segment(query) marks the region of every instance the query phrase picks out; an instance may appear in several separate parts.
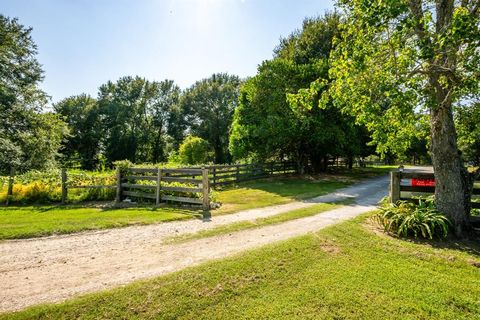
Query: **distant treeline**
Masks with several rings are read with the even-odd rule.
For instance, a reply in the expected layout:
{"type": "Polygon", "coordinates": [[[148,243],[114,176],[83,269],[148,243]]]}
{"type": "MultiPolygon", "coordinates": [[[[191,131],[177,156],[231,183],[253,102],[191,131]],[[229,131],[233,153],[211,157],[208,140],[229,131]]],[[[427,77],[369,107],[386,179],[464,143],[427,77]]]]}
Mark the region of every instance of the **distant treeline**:
{"type": "Polygon", "coordinates": [[[78,161],[84,169],[93,169],[105,165],[110,166],[115,160],[128,160],[135,163],[152,163],[165,162],[174,157],[180,145],[187,135],[197,136],[207,141],[212,153],[212,161],[223,163],[232,161],[228,151],[228,135],[234,110],[236,106],[241,82],[239,77],[226,74],[214,74],[210,78],[199,81],[183,92],[172,80],[157,82],[138,77],[124,77],[115,82],[109,82],[101,86],[96,99],[84,94],[67,98],[55,104],[54,109],[68,125],[70,132],[60,150],[63,156],[62,161],[73,164],[78,161]]]}

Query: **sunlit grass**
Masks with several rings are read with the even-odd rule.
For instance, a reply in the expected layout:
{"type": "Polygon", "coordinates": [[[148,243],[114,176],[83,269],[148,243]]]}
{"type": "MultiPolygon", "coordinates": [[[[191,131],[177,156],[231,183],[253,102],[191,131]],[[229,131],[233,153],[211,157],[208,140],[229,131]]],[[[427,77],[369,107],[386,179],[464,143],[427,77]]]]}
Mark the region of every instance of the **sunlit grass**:
{"type": "Polygon", "coordinates": [[[309,178],[295,178],[279,178],[248,182],[233,186],[217,192],[217,199],[222,205],[220,208],[212,211],[213,215],[225,214],[255,208],[259,208],[267,206],[284,204],[298,200],[302,200],[326,194],[332,192],[337,189],[349,185],[352,181],[317,180],[309,178]]]}
{"type": "MultiPolygon", "coordinates": [[[[44,205],[34,206],[18,206],[0,207],[0,239],[24,238],[77,232],[87,230],[93,230],[120,227],[141,224],[149,224],[189,218],[201,214],[200,210],[189,211],[179,207],[165,208],[144,207],[124,209],[106,209],[87,207],[83,207],[79,204],[71,206],[44,205]]],[[[245,182],[219,190],[215,192],[215,200],[222,203],[221,207],[210,212],[213,216],[232,213],[250,209],[282,204],[310,198],[329,193],[346,186],[363,178],[385,173],[386,168],[363,168],[334,174],[330,173],[316,176],[300,176],[280,177],[245,182]]]]}
{"type": "Polygon", "coordinates": [[[0,207],[0,239],[26,238],[58,234],[72,233],[85,230],[93,230],[155,223],[175,220],[188,219],[200,214],[202,211],[193,211],[176,208],[123,208],[115,209],[109,208],[105,209],[89,207],[59,206],[26,206],[24,207],[0,207]]]}

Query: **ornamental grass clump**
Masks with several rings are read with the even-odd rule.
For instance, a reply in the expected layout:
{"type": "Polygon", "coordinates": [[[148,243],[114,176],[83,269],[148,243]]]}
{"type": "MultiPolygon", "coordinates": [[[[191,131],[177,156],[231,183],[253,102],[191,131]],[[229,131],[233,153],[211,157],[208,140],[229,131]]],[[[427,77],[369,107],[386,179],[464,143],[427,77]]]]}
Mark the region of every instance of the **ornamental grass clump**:
{"type": "Polygon", "coordinates": [[[412,236],[416,238],[420,237],[424,238],[433,239],[433,237],[442,238],[447,237],[451,223],[445,216],[436,210],[433,199],[420,199],[418,204],[405,201],[399,201],[395,204],[391,203],[381,208],[376,217],[383,227],[385,231],[391,233],[404,237],[412,236]]]}

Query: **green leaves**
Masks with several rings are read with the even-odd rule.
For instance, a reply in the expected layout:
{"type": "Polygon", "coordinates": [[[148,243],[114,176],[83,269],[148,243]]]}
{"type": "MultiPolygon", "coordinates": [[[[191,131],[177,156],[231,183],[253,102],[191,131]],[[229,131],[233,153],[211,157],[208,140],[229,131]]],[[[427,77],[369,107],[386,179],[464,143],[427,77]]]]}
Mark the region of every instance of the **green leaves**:
{"type": "Polygon", "coordinates": [[[231,157],[228,149],[229,133],[232,122],[234,111],[238,104],[238,98],[241,82],[239,77],[223,73],[212,75],[210,78],[199,81],[185,91],[180,102],[183,114],[191,133],[204,139],[210,144],[215,154],[214,163],[226,163],[231,161],[231,157]]]}
{"type": "Polygon", "coordinates": [[[57,152],[66,130],[63,122],[56,115],[41,112],[47,101],[47,95],[37,86],[43,78],[43,72],[39,63],[36,59],[37,48],[31,37],[31,29],[19,24],[18,20],[8,18],[0,14],[0,173],[8,173],[12,166],[18,171],[33,169],[46,169],[56,164],[57,152]]]}
{"type": "Polygon", "coordinates": [[[433,237],[444,238],[448,235],[449,228],[451,224],[449,220],[435,209],[434,201],[431,199],[419,199],[418,205],[410,202],[400,201],[395,204],[390,203],[384,207],[380,208],[380,212],[376,215],[377,220],[381,223],[385,231],[404,237],[412,236],[416,238],[419,237],[433,239],[433,237]]]}
{"type": "Polygon", "coordinates": [[[109,82],[101,86],[99,90],[98,107],[101,120],[100,126],[102,134],[101,145],[105,146],[105,154],[109,163],[114,161],[127,159],[135,163],[148,162],[161,162],[167,160],[167,155],[174,145],[178,145],[183,137],[184,124],[180,115],[179,103],[180,89],[170,79],[159,82],[152,82],[140,77],[122,77],[115,83],[109,82]]]}
{"type": "Polygon", "coordinates": [[[187,136],[180,146],[178,155],[181,163],[191,165],[199,164],[203,164],[207,163],[209,159],[209,155],[210,147],[207,141],[199,137],[193,136],[187,136]]]}
{"type": "Polygon", "coordinates": [[[325,170],[327,157],[343,156],[351,157],[365,151],[364,132],[359,126],[355,126],[352,117],[341,113],[339,109],[334,108],[328,91],[330,84],[329,70],[330,66],[329,56],[333,46],[333,38],[338,35],[340,18],[338,14],[327,14],[323,17],[305,20],[302,29],[295,32],[281,42],[275,51],[275,58],[264,62],[259,66],[257,75],[246,82],[240,93],[239,106],[235,113],[230,142],[230,151],[237,158],[266,160],[270,158],[283,157],[295,159],[300,166],[305,166],[307,162],[311,163],[316,171],[325,170]]]}
{"type": "Polygon", "coordinates": [[[473,103],[473,104],[460,107],[455,111],[455,121],[458,134],[458,144],[459,148],[462,152],[463,159],[470,162],[476,166],[480,166],[480,103],[473,103]]]}

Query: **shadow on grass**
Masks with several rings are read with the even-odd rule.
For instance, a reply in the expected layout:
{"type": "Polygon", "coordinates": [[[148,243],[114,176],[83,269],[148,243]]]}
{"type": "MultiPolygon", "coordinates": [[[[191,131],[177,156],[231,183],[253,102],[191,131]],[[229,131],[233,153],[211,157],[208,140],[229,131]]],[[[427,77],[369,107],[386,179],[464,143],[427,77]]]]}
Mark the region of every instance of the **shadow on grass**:
{"type": "Polygon", "coordinates": [[[373,230],[375,234],[389,238],[418,245],[423,245],[430,246],[437,249],[448,249],[463,252],[480,258],[480,233],[471,233],[468,238],[460,239],[451,234],[446,239],[440,239],[436,238],[432,239],[416,238],[412,236],[406,237],[402,237],[392,233],[385,232],[383,228],[373,216],[364,224],[368,230],[373,230]]]}
{"type": "Polygon", "coordinates": [[[106,201],[100,202],[95,202],[80,203],[68,204],[17,204],[6,206],[0,206],[0,210],[10,210],[14,211],[21,210],[25,210],[32,211],[36,213],[61,212],[79,209],[97,209],[97,212],[110,212],[124,210],[130,211],[140,210],[146,212],[154,213],[158,212],[160,214],[167,212],[171,212],[190,216],[194,218],[204,220],[206,216],[209,217],[211,216],[210,212],[205,212],[198,208],[190,207],[169,206],[169,205],[154,206],[146,203],[138,204],[133,203],[128,205],[122,204],[118,205],[111,201],[106,201]]]}
{"type": "Polygon", "coordinates": [[[475,256],[480,257],[480,237],[477,233],[477,235],[472,235],[467,239],[459,239],[452,236],[444,240],[437,240],[415,239],[415,238],[407,240],[416,244],[429,245],[435,248],[442,249],[450,249],[465,252],[475,256]]]}

